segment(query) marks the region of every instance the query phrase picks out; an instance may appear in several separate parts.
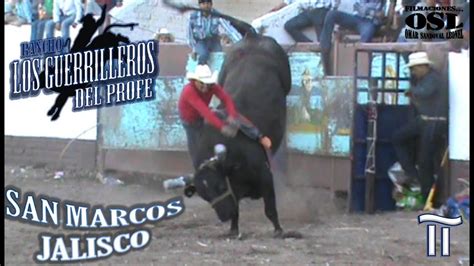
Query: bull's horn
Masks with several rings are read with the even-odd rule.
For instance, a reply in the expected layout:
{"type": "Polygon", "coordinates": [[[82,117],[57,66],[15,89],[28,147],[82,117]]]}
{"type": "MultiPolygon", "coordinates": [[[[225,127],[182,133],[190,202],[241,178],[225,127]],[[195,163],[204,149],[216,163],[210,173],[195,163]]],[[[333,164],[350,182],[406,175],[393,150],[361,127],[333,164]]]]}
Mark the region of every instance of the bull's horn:
{"type": "Polygon", "coordinates": [[[170,190],[184,187],[191,184],[193,180],[193,175],[188,175],[190,176],[181,176],[176,178],[170,179],[163,181],[163,186],[165,189],[166,190],[170,190]]]}

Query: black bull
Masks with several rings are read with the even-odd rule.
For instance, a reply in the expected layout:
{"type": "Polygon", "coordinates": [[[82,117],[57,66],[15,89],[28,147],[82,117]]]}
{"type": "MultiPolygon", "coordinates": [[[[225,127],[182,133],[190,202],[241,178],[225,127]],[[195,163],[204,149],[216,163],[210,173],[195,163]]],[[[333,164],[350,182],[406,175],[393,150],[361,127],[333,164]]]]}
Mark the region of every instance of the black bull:
{"type": "MultiPolygon", "coordinates": [[[[205,125],[200,133],[200,137],[196,153],[191,155],[202,165],[194,174],[193,184],[188,184],[186,189],[195,189],[199,196],[211,203],[221,221],[231,220],[230,235],[238,235],[239,200],[248,197],[255,199],[263,197],[266,215],[273,223],[276,235],[282,235],[282,229],[279,223],[276,205],[274,188],[273,177],[265,151],[259,143],[250,139],[240,132],[235,138],[227,138],[210,125],[205,125]],[[224,160],[209,160],[214,154],[214,148],[215,144],[224,144],[227,152],[224,160]]],[[[289,62],[287,54],[273,38],[258,35],[252,27],[246,23],[219,13],[210,13],[229,20],[233,26],[237,28],[244,38],[233,46],[226,54],[225,60],[219,75],[219,82],[232,97],[239,112],[252,121],[263,134],[270,137],[272,141],[272,155],[276,152],[282,141],[286,126],[286,97],[291,87],[291,78],[289,62]]],[[[168,4],[183,11],[195,9],[190,7],[168,4]]]]}

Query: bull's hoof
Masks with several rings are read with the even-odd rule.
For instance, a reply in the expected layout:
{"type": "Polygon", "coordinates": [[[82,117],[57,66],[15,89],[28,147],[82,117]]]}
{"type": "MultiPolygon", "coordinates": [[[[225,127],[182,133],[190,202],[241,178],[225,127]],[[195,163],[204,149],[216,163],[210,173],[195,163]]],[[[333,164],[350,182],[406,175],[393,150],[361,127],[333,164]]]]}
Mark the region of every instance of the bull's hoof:
{"type": "Polygon", "coordinates": [[[224,234],[220,236],[220,238],[227,239],[240,239],[238,240],[242,239],[242,234],[237,230],[230,230],[229,232],[224,234]]]}
{"type": "Polygon", "coordinates": [[[303,238],[303,235],[300,233],[296,231],[287,231],[282,234],[282,238],[292,238],[299,239],[303,238]]]}
{"type": "Polygon", "coordinates": [[[302,234],[298,232],[294,231],[291,231],[283,232],[283,230],[275,230],[274,234],[274,238],[285,239],[290,238],[299,239],[303,238],[302,234]]]}
{"type": "Polygon", "coordinates": [[[284,234],[282,229],[276,229],[274,232],[273,237],[276,238],[283,238],[283,234],[284,234]]]}

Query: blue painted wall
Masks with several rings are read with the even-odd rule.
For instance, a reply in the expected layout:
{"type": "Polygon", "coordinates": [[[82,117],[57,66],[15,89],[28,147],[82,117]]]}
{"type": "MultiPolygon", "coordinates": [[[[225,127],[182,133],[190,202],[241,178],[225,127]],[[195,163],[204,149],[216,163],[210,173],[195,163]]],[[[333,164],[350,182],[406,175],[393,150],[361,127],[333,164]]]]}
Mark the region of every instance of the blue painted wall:
{"type": "MultiPolygon", "coordinates": [[[[320,54],[316,52],[294,52],[289,54],[292,77],[292,89],[287,99],[288,110],[287,133],[287,138],[288,147],[291,151],[309,154],[344,156],[349,156],[351,139],[350,132],[352,125],[353,79],[349,77],[329,78],[322,78],[322,68],[320,54]]],[[[183,151],[187,150],[185,133],[180,124],[177,107],[178,98],[186,81],[184,77],[159,77],[155,83],[155,100],[100,109],[99,119],[103,126],[102,141],[105,149],[159,150],[176,150],[183,151]]],[[[224,53],[215,53],[211,55],[210,65],[213,70],[219,70],[222,65],[224,58],[224,53]]],[[[381,77],[381,57],[375,55],[372,61],[372,75],[381,77]]],[[[386,75],[392,75],[395,64],[394,59],[389,59],[386,70],[386,75]]],[[[192,71],[197,63],[190,58],[186,67],[186,71],[192,71]]],[[[366,95],[359,93],[358,102],[362,103],[367,100],[366,95]]],[[[408,75],[401,62],[399,71],[401,76],[408,75]]],[[[408,99],[398,96],[398,101],[408,103],[408,99]]],[[[365,80],[360,80],[359,86],[364,86],[365,80]]],[[[400,84],[401,88],[409,84],[400,84]]],[[[387,89],[393,85],[386,84],[387,89]]]]}

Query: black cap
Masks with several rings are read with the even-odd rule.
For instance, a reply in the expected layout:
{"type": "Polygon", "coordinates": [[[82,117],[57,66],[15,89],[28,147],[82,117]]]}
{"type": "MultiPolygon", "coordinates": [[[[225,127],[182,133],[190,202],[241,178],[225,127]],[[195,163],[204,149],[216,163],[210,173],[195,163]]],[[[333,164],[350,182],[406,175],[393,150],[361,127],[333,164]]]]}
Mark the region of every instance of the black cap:
{"type": "Polygon", "coordinates": [[[208,3],[206,2],[212,3],[212,0],[198,0],[198,2],[199,4],[204,3],[208,3]]]}

